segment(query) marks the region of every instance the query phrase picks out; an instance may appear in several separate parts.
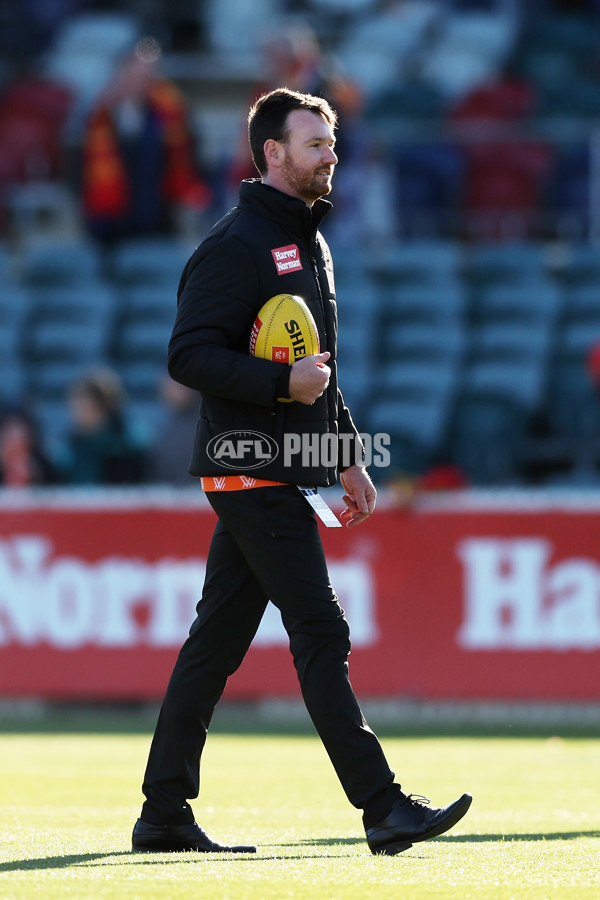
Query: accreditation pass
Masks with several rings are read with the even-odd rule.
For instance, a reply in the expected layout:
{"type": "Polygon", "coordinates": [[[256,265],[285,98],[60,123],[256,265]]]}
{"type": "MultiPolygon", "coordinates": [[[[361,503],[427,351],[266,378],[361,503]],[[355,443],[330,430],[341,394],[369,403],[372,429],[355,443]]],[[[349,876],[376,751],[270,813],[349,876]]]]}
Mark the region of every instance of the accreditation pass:
{"type": "Polygon", "coordinates": [[[331,509],[326,502],[318,492],[316,488],[299,486],[298,489],[315,511],[320,520],[328,527],[342,527],[342,524],[331,509]]]}

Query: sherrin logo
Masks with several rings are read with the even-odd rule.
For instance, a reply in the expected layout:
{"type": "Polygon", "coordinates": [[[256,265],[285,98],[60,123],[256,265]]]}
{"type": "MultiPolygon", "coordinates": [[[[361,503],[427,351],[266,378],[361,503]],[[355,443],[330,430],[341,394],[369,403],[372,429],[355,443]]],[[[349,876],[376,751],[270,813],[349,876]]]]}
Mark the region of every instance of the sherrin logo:
{"type": "Polygon", "coordinates": [[[281,275],[294,271],[301,270],[302,266],[299,249],[296,243],[271,250],[278,274],[281,275]]]}
{"type": "Polygon", "coordinates": [[[256,469],[267,465],[277,457],[279,450],[277,443],[266,434],[255,431],[228,431],[214,437],[208,444],[207,453],[212,461],[222,466],[232,469],[256,469]]]}

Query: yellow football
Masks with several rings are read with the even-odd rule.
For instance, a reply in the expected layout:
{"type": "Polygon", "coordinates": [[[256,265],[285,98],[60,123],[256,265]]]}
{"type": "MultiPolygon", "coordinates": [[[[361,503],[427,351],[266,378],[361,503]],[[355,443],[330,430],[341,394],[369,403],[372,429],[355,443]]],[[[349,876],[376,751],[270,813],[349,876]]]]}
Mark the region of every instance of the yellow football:
{"type": "MultiPolygon", "coordinates": [[[[287,294],[278,294],[268,300],[259,310],[251,332],[249,350],[251,355],[290,365],[305,356],[314,355],[320,353],[318,330],[312,314],[304,300],[298,296],[287,294]]],[[[277,398],[282,402],[294,402],[288,398],[277,398]]]]}

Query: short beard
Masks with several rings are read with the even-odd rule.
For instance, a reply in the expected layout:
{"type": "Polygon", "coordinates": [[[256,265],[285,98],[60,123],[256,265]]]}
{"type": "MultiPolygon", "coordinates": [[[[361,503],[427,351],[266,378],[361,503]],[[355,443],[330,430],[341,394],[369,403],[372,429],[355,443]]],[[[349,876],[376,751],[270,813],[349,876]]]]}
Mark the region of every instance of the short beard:
{"type": "Polygon", "coordinates": [[[331,192],[331,185],[326,186],[316,180],[313,173],[311,177],[307,177],[306,173],[296,167],[292,160],[286,159],[283,166],[283,171],[285,175],[288,185],[293,189],[295,194],[305,200],[309,200],[314,201],[331,192]]]}

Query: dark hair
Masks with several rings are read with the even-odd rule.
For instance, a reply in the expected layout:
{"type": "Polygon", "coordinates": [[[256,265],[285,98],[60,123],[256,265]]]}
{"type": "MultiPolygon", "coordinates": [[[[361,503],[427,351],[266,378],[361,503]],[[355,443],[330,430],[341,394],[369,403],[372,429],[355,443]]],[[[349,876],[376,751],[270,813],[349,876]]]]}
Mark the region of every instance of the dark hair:
{"type": "Polygon", "coordinates": [[[91,398],[103,413],[111,427],[118,429],[123,428],[123,409],[127,398],[119,375],[111,369],[103,367],[83,375],[72,384],[69,391],[70,397],[85,396],[91,398]]]}
{"type": "Polygon", "coordinates": [[[285,143],[289,134],[287,122],[289,113],[295,110],[306,110],[322,116],[331,127],[335,129],[337,122],[337,115],[326,100],[320,97],[283,88],[279,88],[263,95],[253,104],[248,116],[248,133],[251,153],[255,165],[261,175],[267,174],[267,166],[264,150],[264,143],[270,139],[285,143]]]}

